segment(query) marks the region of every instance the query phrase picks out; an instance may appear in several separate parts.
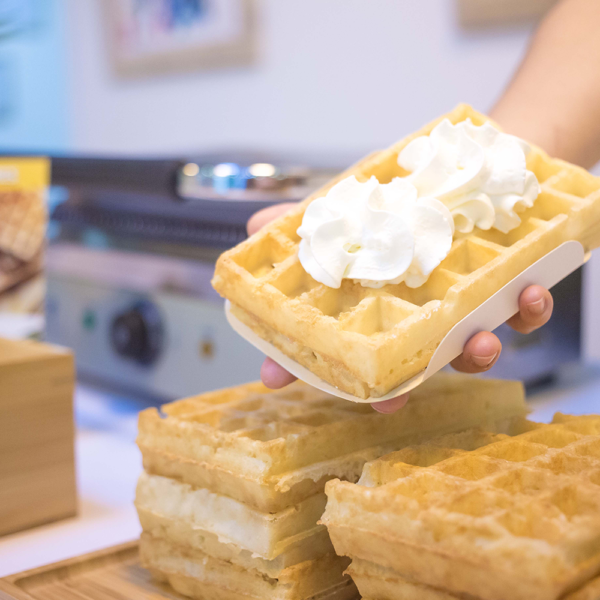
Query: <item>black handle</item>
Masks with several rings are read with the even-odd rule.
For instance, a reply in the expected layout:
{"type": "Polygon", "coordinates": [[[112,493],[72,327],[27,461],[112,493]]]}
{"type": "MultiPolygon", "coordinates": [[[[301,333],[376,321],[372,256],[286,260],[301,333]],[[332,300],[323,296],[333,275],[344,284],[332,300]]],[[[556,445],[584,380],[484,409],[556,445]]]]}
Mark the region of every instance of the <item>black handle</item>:
{"type": "Polygon", "coordinates": [[[52,184],[70,187],[102,189],[108,189],[176,196],[176,179],[178,171],[185,162],[178,160],[104,158],[72,157],[52,157],[52,184]]]}

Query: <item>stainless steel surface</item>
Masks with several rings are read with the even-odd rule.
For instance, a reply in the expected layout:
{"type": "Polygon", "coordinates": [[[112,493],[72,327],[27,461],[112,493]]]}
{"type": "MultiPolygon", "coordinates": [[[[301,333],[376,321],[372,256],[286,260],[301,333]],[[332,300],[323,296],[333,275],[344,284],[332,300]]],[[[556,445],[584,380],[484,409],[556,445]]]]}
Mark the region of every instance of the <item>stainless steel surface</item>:
{"type": "Polygon", "coordinates": [[[210,286],[213,264],[196,261],[106,250],[94,250],[75,245],[60,244],[48,250],[48,285],[46,309],[46,338],[51,342],[71,347],[75,352],[78,374],[84,379],[97,381],[138,393],[165,398],[183,397],[226,386],[238,384],[258,378],[263,356],[233,332],[226,322],[222,302],[210,286]]]}
{"type": "Polygon", "coordinates": [[[198,161],[186,163],[178,170],[177,191],[180,196],[189,200],[203,199],[217,201],[260,202],[267,203],[289,201],[299,201],[324,184],[336,174],[337,170],[317,169],[299,166],[287,166],[269,162],[253,162],[249,161],[212,163],[198,161]]]}
{"type": "Polygon", "coordinates": [[[223,303],[209,284],[219,253],[246,238],[246,221],[256,210],[283,201],[299,201],[334,175],[340,169],[316,166],[314,162],[256,152],[224,152],[187,159],[137,159],[62,157],[53,158],[53,184],[64,190],[52,213],[52,242],[48,254],[47,339],[74,348],[80,376],[150,395],[174,398],[257,379],[263,357],[229,328],[224,315],[223,303]]]}
{"type": "Polygon", "coordinates": [[[292,157],[275,157],[263,152],[230,152],[199,156],[193,159],[122,159],[59,157],[53,159],[53,184],[68,188],[68,200],[58,205],[52,213],[52,220],[63,228],[62,234],[72,238],[91,228],[115,236],[225,249],[244,239],[246,221],[257,210],[281,202],[299,201],[337,174],[347,162],[340,160],[337,164],[320,159],[304,160],[292,157]]]}

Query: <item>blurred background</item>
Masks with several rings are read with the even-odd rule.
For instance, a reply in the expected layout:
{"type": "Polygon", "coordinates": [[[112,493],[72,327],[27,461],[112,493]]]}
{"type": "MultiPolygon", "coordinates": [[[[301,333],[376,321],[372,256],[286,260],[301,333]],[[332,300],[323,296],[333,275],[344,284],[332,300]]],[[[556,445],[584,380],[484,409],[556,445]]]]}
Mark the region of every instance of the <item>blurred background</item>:
{"type": "Polygon", "coordinates": [[[209,151],[225,147],[262,147],[284,151],[347,155],[350,159],[387,144],[460,102],[469,102],[482,110],[489,108],[505,86],[523,54],[533,26],[531,19],[517,17],[507,24],[500,18],[469,25],[461,10],[495,4],[485,0],[467,2],[440,0],[408,1],[378,0],[377,5],[359,0],[264,1],[246,4],[254,9],[245,15],[242,0],[2,0],[0,17],[4,20],[0,49],[2,119],[0,141],[3,147],[135,155],[209,151]],[[171,63],[163,57],[176,54],[162,39],[152,48],[152,27],[166,29],[158,38],[176,37],[180,29],[191,41],[171,63]],[[247,56],[219,58],[213,47],[236,41],[236,36],[245,36],[247,56]],[[211,42],[193,44],[196,19],[217,29],[211,42]],[[194,64],[194,54],[212,54],[213,58],[194,64]],[[127,26],[142,30],[127,37],[127,26]],[[180,20],[168,25],[169,11],[180,20]]]}
{"type": "MultiPolygon", "coordinates": [[[[146,405],[259,378],[261,356],[227,327],[221,302],[209,284],[217,255],[245,237],[245,221],[257,209],[281,201],[298,200],[359,157],[391,144],[463,101],[484,112],[490,110],[520,62],[537,22],[553,0],[109,0],[0,0],[0,155],[49,155],[52,163],[48,205],[50,215],[43,287],[32,287],[31,271],[10,286],[9,318],[0,314],[0,336],[35,336],[74,349],[78,371],[76,403],[79,482],[87,528],[111,518],[111,527],[97,532],[94,544],[133,536],[138,523],[132,517],[130,482],[140,468],[133,442],[137,410],[146,405]],[[121,462],[123,471],[103,471],[100,456],[121,462]]],[[[550,325],[527,337],[502,329],[504,352],[492,375],[524,380],[534,392],[542,382],[544,398],[588,396],[600,389],[594,363],[600,356],[600,259],[596,257],[556,289],[556,314],[550,325]]],[[[31,541],[40,541],[39,533],[0,548],[0,558],[31,555],[31,541]]],[[[80,525],[60,535],[71,543],[65,555],[90,547],[80,525]]]]}
{"type": "MultiPolygon", "coordinates": [[[[553,3],[549,0],[470,0],[378,1],[377,6],[358,0],[288,2],[241,0],[0,0],[0,151],[4,153],[42,153],[52,157],[50,245],[47,255],[46,339],[75,348],[81,376],[159,397],[176,397],[256,378],[260,361],[258,354],[230,332],[209,282],[216,255],[243,238],[246,218],[260,207],[283,200],[297,200],[338,171],[372,150],[386,146],[463,101],[483,111],[490,109],[519,64],[537,20],[553,3]]],[[[600,286],[593,264],[560,292],[556,324],[526,338],[504,331],[505,351],[496,374],[534,382],[548,377],[562,362],[600,355],[600,318],[587,301],[600,286]]]]}

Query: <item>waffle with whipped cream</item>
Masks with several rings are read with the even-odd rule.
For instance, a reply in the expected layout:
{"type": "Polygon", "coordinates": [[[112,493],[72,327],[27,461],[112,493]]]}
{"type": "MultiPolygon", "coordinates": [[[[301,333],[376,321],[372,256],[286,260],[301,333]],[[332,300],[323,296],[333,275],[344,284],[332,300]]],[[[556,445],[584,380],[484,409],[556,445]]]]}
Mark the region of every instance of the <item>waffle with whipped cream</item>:
{"type": "Polygon", "coordinates": [[[328,504],[323,518],[338,554],[353,558],[350,572],[363,597],[380,600],[433,599],[516,600],[598,599],[600,566],[600,415],[574,417],[557,413],[551,425],[516,420],[504,435],[478,429],[449,435],[393,453],[365,465],[359,484],[333,480],[326,485],[328,504]]]}
{"type": "MultiPolygon", "coordinates": [[[[465,105],[461,106],[386,150],[374,153],[358,163],[286,214],[219,258],[213,282],[215,289],[232,303],[232,314],[261,337],[327,382],[346,392],[363,399],[380,397],[425,369],[435,350],[451,328],[507,283],[536,261],[567,240],[579,240],[587,251],[600,243],[600,180],[579,167],[548,157],[540,148],[532,147],[527,157],[527,168],[539,182],[540,192],[532,206],[513,216],[521,223],[505,233],[496,228],[486,230],[476,227],[469,232],[454,231],[446,258],[427,275],[425,283],[410,288],[408,280],[378,287],[366,287],[356,280],[344,278],[338,288],[319,283],[305,269],[298,256],[301,238],[298,233],[307,207],[316,199],[323,198],[334,185],[351,176],[363,182],[374,176],[382,184],[409,175],[398,164],[399,153],[412,141],[428,134],[446,118],[454,125],[469,119],[475,127],[489,122],[488,118],[465,105]]],[[[436,226],[441,233],[443,224],[438,218],[436,226]]]]}
{"type": "Polygon", "coordinates": [[[177,591],[196,598],[271,598],[297,600],[323,596],[335,600],[353,597],[357,591],[345,571],[350,560],[336,555],[325,527],[318,524],[326,505],[325,483],[333,478],[357,482],[365,463],[391,451],[446,433],[479,426],[500,432],[527,413],[521,383],[478,379],[463,375],[439,373],[415,391],[406,407],[392,415],[379,414],[367,405],[349,403],[298,382],[276,393],[256,383],[214,392],[168,404],[159,411],[151,407],[140,414],[137,444],[142,452],[144,469],[136,490],[136,506],[144,533],[140,542],[142,563],[161,579],[168,580],[177,591]]]}

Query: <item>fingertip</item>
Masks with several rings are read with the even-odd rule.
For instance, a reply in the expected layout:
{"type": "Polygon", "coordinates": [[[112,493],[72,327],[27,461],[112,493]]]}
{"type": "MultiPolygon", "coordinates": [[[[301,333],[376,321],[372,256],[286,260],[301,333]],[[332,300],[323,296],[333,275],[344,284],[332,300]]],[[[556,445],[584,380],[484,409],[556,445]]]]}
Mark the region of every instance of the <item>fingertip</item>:
{"type": "Polygon", "coordinates": [[[458,371],[469,373],[477,373],[484,372],[490,369],[499,358],[502,348],[500,340],[493,334],[489,332],[480,332],[471,338],[465,345],[463,350],[463,354],[456,358],[451,364],[458,371]]]}
{"type": "Polygon", "coordinates": [[[260,213],[263,211],[259,211],[259,212],[252,215],[248,221],[246,227],[248,237],[251,236],[258,231],[261,227],[260,223],[261,221],[261,217],[260,213]]]}
{"type": "Polygon", "coordinates": [[[537,285],[532,285],[523,290],[519,298],[519,304],[525,306],[537,302],[545,297],[548,292],[546,289],[541,286],[537,285]]]}
{"type": "Polygon", "coordinates": [[[535,325],[540,326],[546,322],[550,318],[553,307],[553,299],[551,293],[540,286],[529,286],[521,295],[519,299],[519,306],[521,314],[525,321],[530,322],[535,325]]]}
{"type": "Polygon", "coordinates": [[[497,336],[490,332],[480,332],[473,336],[466,344],[463,353],[469,357],[492,357],[500,353],[501,349],[501,343],[497,336]]]}
{"type": "Polygon", "coordinates": [[[508,324],[516,331],[523,334],[527,334],[544,325],[551,317],[553,310],[553,299],[551,293],[541,286],[530,286],[523,291],[519,299],[519,312],[508,320],[508,324]]]}
{"type": "Polygon", "coordinates": [[[271,221],[275,219],[293,208],[297,204],[291,203],[282,203],[265,208],[252,215],[248,221],[246,229],[249,236],[254,234],[271,221]]]}
{"type": "Polygon", "coordinates": [[[269,222],[269,208],[267,208],[259,211],[251,216],[247,223],[247,231],[249,237],[261,229],[265,224],[269,222]]]}
{"type": "Polygon", "coordinates": [[[387,400],[379,402],[375,402],[371,404],[372,408],[376,411],[383,414],[390,414],[395,412],[401,408],[404,407],[408,400],[409,396],[408,393],[400,396],[387,400]]]}
{"type": "Polygon", "coordinates": [[[468,363],[465,359],[463,353],[450,362],[451,367],[455,370],[459,372],[468,373],[470,372],[468,363]]]}
{"type": "Polygon", "coordinates": [[[280,389],[292,383],[296,378],[282,367],[270,358],[266,358],[261,367],[260,375],[262,381],[265,386],[271,389],[280,389]]]}

